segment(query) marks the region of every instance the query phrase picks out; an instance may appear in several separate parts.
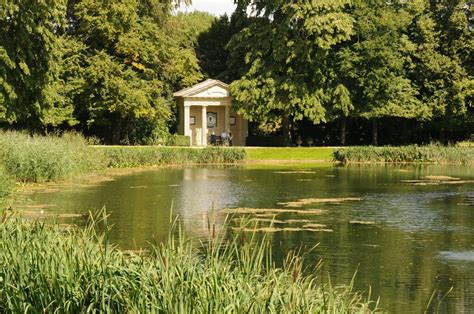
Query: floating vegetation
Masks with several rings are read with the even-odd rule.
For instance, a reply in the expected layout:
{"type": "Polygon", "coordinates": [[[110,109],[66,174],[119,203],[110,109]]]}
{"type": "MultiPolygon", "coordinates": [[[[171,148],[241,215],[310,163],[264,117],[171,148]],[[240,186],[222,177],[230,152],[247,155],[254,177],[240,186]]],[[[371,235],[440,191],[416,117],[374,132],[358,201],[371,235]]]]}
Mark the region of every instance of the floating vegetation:
{"type": "Polygon", "coordinates": [[[461,178],[457,178],[448,176],[426,176],[422,179],[433,181],[457,181],[461,180],[461,178]]]}
{"type": "Polygon", "coordinates": [[[267,233],[286,232],[335,232],[331,229],[323,229],[301,228],[283,228],[271,227],[267,227],[265,228],[231,228],[234,230],[242,232],[262,232],[267,233]]]}
{"type": "MultiPolygon", "coordinates": [[[[59,214],[55,214],[47,212],[43,210],[20,210],[19,212],[21,216],[25,218],[36,219],[58,218],[62,219],[69,218],[84,218],[88,216],[88,215],[69,213],[59,214]]],[[[36,207],[38,209],[45,208],[47,207],[36,207]]]]}
{"type": "Polygon", "coordinates": [[[428,176],[430,177],[425,177],[425,179],[415,180],[401,180],[401,182],[411,184],[409,185],[422,186],[445,185],[458,185],[474,183],[474,180],[461,180],[460,178],[456,178],[441,176],[428,176]],[[446,180],[440,180],[440,178],[444,178],[446,180]]]}
{"type": "Polygon", "coordinates": [[[176,184],[174,185],[169,185],[169,187],[177,187],[181,186],[176,184]]]}
{"type": "Polygon", "coordinates": [[[267,214],[290,213],[301,214],[318,215],[323,214],[327,211],[319,209],[307,209],[303,210],[289,209],[278,209],[258,208],[235,208],[231,209],[222,209],[221,211],[225,213],[232,214],[267,214]]]}
{"type": "Polygon", "coordinates": [[[263,218],[270,217],[275,217],[275,216],[279,214],[277,213],[268,213],[266,214],[254,214],[255,217],[263,218]]]}
{"type": "Polygon", "coordinates": [[[349,222],[351,223],[349,224],[360,225],[373,225],[377,223],[373,221],[364,221],[354,220],[349,222]]]}
{"type": "Polygon", "coordinates": [[[301,199],[297,201],[287,202],[281,202],[277,203],[286,207],[302,207],[306,205],[317,204],[322,203],[326,203],[341,204],[342,202],[355,201],[360,201],[363,199],[359,198],[310,198],[306,199],[301,199]]]}
{"type": "Polygon", "coordinates": [[[279,224],[283,224],[286,222],[279,220],[271,219],[255,218],[254,218],[249,220],[250,222],[265,223],[279,224]]]}
{"type": "Polygon", "coordinates": [[[306,170],[296,170],[294,171],[279,171],[273,172],[276,174],[314,174],[317,172],[306,170]]]}
{"type": "Polygon", "coordinates": [[[53,204],[31,204],[29,205],[25,205],[21,206],[24,208],[31,209],[42,209],[54,207],[57,205],[53,204]]]}
{"type": "Polygon", "coordinates": [[[324,224],[317,224],[313,223],[311,224],[307,224],[302,227],[306,228],[310,228],[315,229],[325,228],[328,226],[324,224]]]}

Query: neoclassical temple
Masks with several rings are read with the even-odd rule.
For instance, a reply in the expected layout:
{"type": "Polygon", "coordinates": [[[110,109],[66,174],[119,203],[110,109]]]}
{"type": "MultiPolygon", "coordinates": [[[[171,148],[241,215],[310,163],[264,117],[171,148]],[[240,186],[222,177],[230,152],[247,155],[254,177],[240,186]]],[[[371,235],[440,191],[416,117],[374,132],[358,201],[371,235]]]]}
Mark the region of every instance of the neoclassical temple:
{"type": "Polygon", "coordinates": [[[248,123],[242,116],[235,113],[231,107],[232,98],[230,94],[230,90],[228,85],[218,80],[209,79],[190,87],[174,93],[178,101],[179,115],[179,122],[178,133],[189,137],[191,141],[191,146],[206,146],[211,143],[211,137],[219,143],[222,135],[226,136],[230,133],[232,136],[232,145],[237,146],[245,146],[248,133],[248,123]]]}

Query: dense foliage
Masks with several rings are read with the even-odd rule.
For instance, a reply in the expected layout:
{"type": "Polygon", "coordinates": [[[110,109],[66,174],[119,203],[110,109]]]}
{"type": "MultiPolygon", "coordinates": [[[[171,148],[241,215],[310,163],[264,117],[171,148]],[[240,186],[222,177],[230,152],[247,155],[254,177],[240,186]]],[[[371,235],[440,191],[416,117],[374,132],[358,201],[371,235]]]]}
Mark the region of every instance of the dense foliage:
{"type": "Polygon", "coordinates": [[[27,222],[5,215],[0,225],[0,264],[5,266],[0,268],[0,312],[81,312],[170,313],[237,312],[260,313],[264,312],[321,313],[368,313],[377,305],[365,300],[360,294],[351,291],[351,287],[333,287],[316,283],[314,275],[305,276],[302,272],[302,263],[299,257],[289,258],[282,268],[277,268],[269,257],[270,249],[269,241],[260,241],[237,235],[227,241],[220,236],[211,236],[200,248],[181,236],[177,239],[170,235],[168,242],[151,248],[150,252],[140,254],[123,252],[107,243],[107,234],[96,234],[93,224],[90,228],[62,230],[59,226],[27,222]]]}
{"type": "Polygon", "coordinates": [[[468,0],[406,0],[386,1],[381,0],[329,1],[236,0],[237,10],[231,17],[225,16],[217,19],[205,13],[173,14],[174,7],[190,1],[152,0],[77,0],[43,1],[39,4],[14,0],[5,0],[0,9],[0,126],[44,132],[73,129],[100,138],[104,143],[123,144],[164,144],[176,129],[177,108],[171,93],[209,77],[230,83],[236,106],[253,123],[255,135],[263,136],[276,133],[289,144],[298,136],[315,138],[314,144],[365,144],[369,138],[376,144],[458,140],[468,138],[474,128],[474,5],[468,0]]]}
{"type": "MultiPolygon", "coordinates": [[[[291,124],[295,131],[298,127],[297,121],[304,120],[315,123],[341,121],[340,141],[346,143],[346,121],[349,117],[358,123],[362,118],[372,121],[372,134],[374,145],[378,142],[378,120],[385,118],[420,122],[433,121],[442,142],[447,128],[458,128],[466,138],[472,130],[474,110],[474,55],[474,5],[469,1],[430,1],[426,0],[398,1],[367,0],[361,1],[307,1],[303,2],[238,0],[240,14],[245,13],[249,22],[248,26],[231,39],[229,46],[231,54],[229,65],[236,60],[242,60],[246,66],[240,66],[241,74],[232,84],[232,90],[239,106],[249,119],[275,121],[286,135],[291,124]],[[245,50],[245,59],[232,55],[245,50]]],[[[394,129],[394,133],[401,133],[400,129],[394,129]]]]}

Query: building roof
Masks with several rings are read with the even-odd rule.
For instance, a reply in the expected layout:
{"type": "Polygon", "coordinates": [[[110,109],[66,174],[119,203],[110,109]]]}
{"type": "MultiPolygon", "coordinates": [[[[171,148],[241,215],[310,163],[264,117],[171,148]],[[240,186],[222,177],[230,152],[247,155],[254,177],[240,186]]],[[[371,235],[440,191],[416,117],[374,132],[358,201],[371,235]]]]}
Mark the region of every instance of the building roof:
{"type": "Polygon", "coordinates": [[[229,90],[229,85],[221,81],[213,79],[209,79],[207,80],[190,87],[186,88],[174,93],[173,96],[176,97],[187,97],[192,96],[207,89],[209,89],[215,86],[220,86],[227,90],[229,90]]]}

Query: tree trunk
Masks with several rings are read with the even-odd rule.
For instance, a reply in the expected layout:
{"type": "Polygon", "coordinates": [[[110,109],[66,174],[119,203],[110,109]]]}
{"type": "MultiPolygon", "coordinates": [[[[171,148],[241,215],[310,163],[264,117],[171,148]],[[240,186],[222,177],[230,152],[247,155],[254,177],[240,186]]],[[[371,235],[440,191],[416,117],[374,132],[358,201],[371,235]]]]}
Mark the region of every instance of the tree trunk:
{"type": "Polygon", "coordinates": [[[408,121],[407,119],[403,119],[402,126],[402,144],[406,144],[404,145],[410,144],[410,134],[408,126],[408,121]]]}
{"type": "Polygon", "coordinates": [[[285,138],[285,145],[287,146],[291,146],[292,141],[291,130],[289,115],[285,114],[283,116],[283,135],[285,138]]]}
{"type": "Polygon", "coordinates": [[[374,146],[378,146],[378,122],[376,118],[375,117],[372,121],[372,143],[374,146]]]}
{"type": "Polygon", "coordinates": [[[113,145],[117,145],[120,144],[122,127],[122,119],[119,117],[115,117],[115,118],[112,123],[112,132],[111,141],[113,145]]]}
{"type": "Polygon", "coordinates": [[[440,128],[440,140],[441,144],[446,145],[446,128],[444,124],[443,122],[440,128]]]}
{"type": "Polygon", "coordinates": [[[346,135],[347,121],[346,117],[342,117],[341,120],[340,136],[341,146],[346,146],[346,135]]]}

